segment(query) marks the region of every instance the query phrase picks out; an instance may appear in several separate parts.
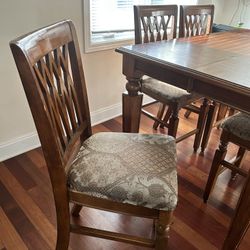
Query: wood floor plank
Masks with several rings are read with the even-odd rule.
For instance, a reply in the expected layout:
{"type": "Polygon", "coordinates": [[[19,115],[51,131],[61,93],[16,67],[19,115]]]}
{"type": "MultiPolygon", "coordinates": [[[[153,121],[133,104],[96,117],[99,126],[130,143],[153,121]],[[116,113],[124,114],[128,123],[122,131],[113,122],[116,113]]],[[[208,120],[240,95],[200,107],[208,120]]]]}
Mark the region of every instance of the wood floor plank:
{"type": "Polygon", "coordinates": [[[181,197],[187,201],[191,202],[195,207],[210,216],[219,223],[225,227],[229,227],[229,216],[227,216],[218,209],[217,209],[209,204],[205,204],[200,197],[198,197],[193,193],[187,190],[181,186],[179,186],[179,193],[181,197]]]}
{"type": "Polygon", "coordinates": [[[0,240],[0,250],[3,250],[5,248],[6,249],[1,239],[0,240]]]}
{"type": "Polygon", "coordinates": [[[21,238],[17,233],[15,229],[10,222],[8,218],[5,214],[2,208],[0,207],[0,249],[3,249],[4,247],[11,250],[11,249],[22,250],[26,250],[28,249],[26,245],[24,243],[21,238]],[[1,247],[1,242],[3,242],[2,246],[1,247]]]}
{"type": "Polygon", "coordinates": [[[214,250],[219,248],[216,248],[216,247],[203,237],[195,230],[194,230],[177,217],[175,215],[174,218],[174,222],[172,226],[172,230],[174,230],[177,232],[185,239],[197,249],[204,250],[214,250]]]}
{"type": "Polygon", "coordinates": [[[27,156],[33,163],[34,164],[40,169],[42,168],[46,168],[46,165],[43,154],[41,150],[35,149],[36,150],[32,150],[26,153],[27,156]]]}
{"type": "Polygon", "coordinates": [[[35,227],[41,234],[41,235],[46,242],[50,247],[52,250],[55,246],[56,236],[56,231],[54,227],[51,223],[44,215],[40,209],[33,201],[25,191],[23,188],[11,174],[7,168],[5,167],[0,167],[0,180],[4,185],[8,191],[12,194],[16,201],[23,211],[35,227]]]}
{"type": "Polygon", "coordinates": [[[11,223],[26,245],[29,249],[35,249],[48,250],[50,249],[47,244],[43,239],[40,234],[40,233],[34,226],[24,213],[20,206],[17,203],[13,197],[4,186],[0,180],[0,188],[1,192],[0,199],[0,204],[6,215],[11,223]]]}
{"type": "Polygon", "coordinates": [[[226,228],[212,217],[208,214],[206,213],[202,210],[196,207],[190,202],[186,200],[179,196],[179,199],[178,206],[175,212],[175,216],[177,216],[182,222],[186,224],[195,231],[199,233],[199,235],[213,244],[214,246],[219,247],[225,236],[226,228]]]}
{"type": "Polygon", "coordinates": [[[35,183],[26,171],[24,171],[24,170],[17,160],[20,156],[13,158],[5,161],[5,166],[7,166],[9,170],[12,174],[18,181],[23,187],[23,188],[27,190],[35,186],[36,185],[35,183]]]}

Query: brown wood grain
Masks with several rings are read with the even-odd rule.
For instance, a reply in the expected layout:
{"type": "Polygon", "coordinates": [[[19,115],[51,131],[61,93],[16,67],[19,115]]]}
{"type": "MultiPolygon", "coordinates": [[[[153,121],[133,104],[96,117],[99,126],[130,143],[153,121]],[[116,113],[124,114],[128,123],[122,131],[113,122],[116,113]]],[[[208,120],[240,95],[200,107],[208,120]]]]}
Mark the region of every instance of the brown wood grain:
{"type": "Polygon", "coordinates": [[[133,71],[130,66],[129,75],[125,66],[127,65],[134,65],[134,74],[139,75],[146,75],[171,84],[184,89],[198,93],[242,110],[246,112],[250,112],[249,98],[250,94],[250,71],[249,73],[250,62],[249,58],[250,54],[250,47],[249,43],[250,31],[240,29],[230,32],[213,33],[209,35],[178,39],[171,41],[165,41],[145,44],[141,45],[139,44],[123,47],[116,50],[117,52],[122,53],[127,62],[122,71],[128,78],[133,78],[133,71]]]}
{"type": "Polygon", "coordinates": [[[46,242],[50,248],[53,248],[55,244],[55,229],[50,222],[47,217],[46,218],[40,209],[33,201],[16,179],[12,176],[8,169],[3,166],[3,167],[0,168],[0,180],[6,188],[13,196],[15,200],[27,217],[32,223],[35,227],[40,233],[42,237],[46,242]]]}
{"type": "Polygon", "coordinates": [[[7,249],[11,249],[24,250],[28,249],[27,247],[22,240],[20,236],[15,229],[11,223],[1,207],[0,208],[0,249],[3,249],[4,247],[7,249]]]}
{"type": "MultiPolygon", "coordinates": [[[[213,128],[210,142],[204,156],[198,154],[194,154],[192,149],[193,141],[191,137],[177,145],[178,165],[180,206],[177,207],[170,235],[169,246],[169,250],[189,249],[187,250],[202,249],[221,249],[223,241],[229,227],[231,217],[234,210],[242,183],[238,177],[231,185],[229,181],[230,172],[225,172],[218,181],[217,187],[211,195],[211,199],[207,205],[203,203],[202,196],[214,151],[218,144],[220,130],[213,128]],[[202,215],[203,221],[201,225],[198,224],[202,215]],[[226,188],[229,182],[230,187],[226,188]],[[206,229],[209,225],[210,229],[206,229]]],[[[17,178],[14,170],[0,180],[0,184],[14,180],[18,180],[23,191],[18,193],[21,198],[29,195],[30,199],[25,199],[30,207],[39,206],[43,219],[50,220],[53,226],[53,230],[45,229],[55,238],[55,219],[54,204],[50,193],[51,187],[43,187],[42,183],[47,183],[49,179],[47,170],[45,169],[43,155],[40,148],[19,156],[15,157],[15,161],[5,161],[0,167],[0,171],[7,166],[9,170],[14,162],[18,162],[19,166],[29,163],[29,168],[35,168],[35,170],[26,172],[23,167],[21,171],[17,170],[21,175],[24,170],[34,182],[35,186],[28,190],[24,189],[23,179],[17,178]],[[42,179],[38,182],[37,183],[37,179],[42,179]],[[48,196],[44,203],[46,195],[48,196]]],[[[145,237],[150,237],[151,223],[150,219],[133,218],[123,215],[119,215],[86,208],[81,211],[81,217],[75,221],[82,225],[92,227],[92,226],[110,230],[116,230],[125,234],[125,232],[145,237]]],[[[36,221],[32,220],[28,220],[33,227],[33,233],[31,238],[25,234],[29,224],[23,220],[23,216],[29,218],[25,213],[20,213],[24,208],[18,203],[9,202],[11,197],[6,197],[4,202],[3,195],[7,192],[3,190],[4,185],[0,185],[0,206],[4,205],[4,212],[10,223],[6,227],[11,225],[21,238],[25,245],[32,249],[53,249],[53,247],[41,244],[43,237],[41,236],[42,232],[33,225],[36,221]],[[21,223],[17,218],[22,218],[21,223]]],[[[73,234],[71,238],[70,247],[74,250],[82,249],[87,250],[97,249],[110,250],[146,250],[147,248],[132,246],[124,243],[120,243],[83,236],[73,234]]],[[[122,119],[119,117],[93,127],[93,132],[108,131],[122,131],[121,123],[122,119]]],[[[152,121],[142,115],[140,131],[144,133],[154,132],[152,129],[152,121]]],[[[180,117],[182,119],[180,130],[186,132],[195,121],[192,117],[185,119],[182,111],[180,117]]],[[[240,246],[239,250],[248,250],[250,245],[249,229],[240,246]]],[[[14,200],[17,194],[13,189],[9,189],[9,194],[14,200]]],[[[250,157],[247,155],[243,167],[248,168],[250,157]]],[[[166,129],[156,131],[156,132],[167,133],[166,129]]],[[[229,155],[233,153],[235,148],[230,148],[229,155]]],[[[157,104],[149,108],[157,110],[157,104]]]]}

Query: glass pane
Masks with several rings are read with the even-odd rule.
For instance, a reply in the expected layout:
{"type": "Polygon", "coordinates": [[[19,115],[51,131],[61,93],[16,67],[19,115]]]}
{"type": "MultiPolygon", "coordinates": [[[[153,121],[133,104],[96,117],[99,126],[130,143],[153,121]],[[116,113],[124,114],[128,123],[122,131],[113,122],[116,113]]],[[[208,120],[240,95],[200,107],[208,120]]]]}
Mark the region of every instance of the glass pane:
{"type": "Polygon", "coordinates": [[[90,17],[91,43],[102,43],[108,41],[112,41],[133,39],[134,33],[134,24],[133,5],[138,5],[161,4],[196,4],[197,0],[134,0],[110,0],[106,1],[100,0],[90,0],[90,17]]]}

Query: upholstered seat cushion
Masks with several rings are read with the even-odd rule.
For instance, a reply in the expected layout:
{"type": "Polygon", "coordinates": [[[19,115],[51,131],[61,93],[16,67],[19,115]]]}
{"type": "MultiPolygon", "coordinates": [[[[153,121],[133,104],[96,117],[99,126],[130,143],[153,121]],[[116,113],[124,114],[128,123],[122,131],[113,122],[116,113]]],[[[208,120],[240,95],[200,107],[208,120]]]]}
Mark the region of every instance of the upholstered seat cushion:
{"type": "Polygon", "coordinates": [[[223,122],[221,126],[223,129],[237,136],[242,139],[249,141],[250,139],[250,116],[244,113],[237,113],[237,114],[230,117],[223,122]]]}
{"type": "Polygon", "coordinates": [[[146,94],[159,101],[166,104],[171,103],[177,103],[181,106],[199,99],[199,98],[203,97],[195,93],[188,93],[187,91],[171,85],[157,80],[152,78],[146,78],[148,79],[143,79],[141,85],[141,91],[146,94]]]}
{"type": "Polygon", "coordinates": [[[81,192],[93,196],[141,206],[169,211],[175,209],[177,202],[177,184],[176,161],[176,151],[174,138],[164,135],[153,135],[126,133],[114,133],[105,132],[96,134],[86,140],[82,146],[68,173],[68,184],[70,190],[81,192]]]}

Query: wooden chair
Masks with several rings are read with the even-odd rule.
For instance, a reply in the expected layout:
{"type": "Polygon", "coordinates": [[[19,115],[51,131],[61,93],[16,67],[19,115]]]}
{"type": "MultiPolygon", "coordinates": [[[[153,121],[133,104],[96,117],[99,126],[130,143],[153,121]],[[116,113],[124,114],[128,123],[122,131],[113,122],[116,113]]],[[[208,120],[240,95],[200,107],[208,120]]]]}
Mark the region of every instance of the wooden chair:
{"type": "MultiPolygon", "coordinates": [[[[196,100],[201,99],[200,95],[189,93],[185,90],[176,87],[162,82],[152,78],[141,79],[141,91],[151,97],[160,102],[159,110],[156,116],[152,114],[144,109],[142,109],[142,113],[155,121],[153,127],[155,130],[160,123],[162,128],[167,126],[169,135],[176,137],[179,120],[178,116],[180,108],[186,108],[193,111],[195,110],[199,115],[196,129],[193,130],[188,133],[181,136],[176,139],[177,143],[195,134],[194,147],[195,152],[199,147],[205,122],[205,118],[208,110],[207,100],[205,100],[200,108],[194,107],[190,104],[196,100]],[[165,113],[166,106],[169,107],[165,113]]],[[[177,17],[178,9],[177,5],[143,5],[139,6],[134,6],[135,38],[135,43],[138,44],[172,39],[176,37],[177,17]]]]}
{"type": "Polygon", "coordinates": [[[248,228],[250,224],[249,200],[250,194],[250,169],[248,172],[240,167],[246,153],[250,148],[250,116],[242,113],[237,114],[232,116],[227,119],[221,124],[222,130],[219,147],[216,151],[214,157],[209,175],[205,189],[203,197],[205,203],[206,203],[213,188],[215,184],[217,177],[226,169],[230,169],[232,172],[232,177],[235,178],[236,174],[246,177],[246,182],[241,194],[238,204],[236,208],[234,217],[231,223],[229,232],[224,243],[223,249],[236,249],[248,228]],[[229,142],[233,143],[239,146],[239,150],[235,158],[230,161],[225,159],[227,151],[227,146],[229,142]],[[239,219],[239,222],[236,220],[239,219]]]}
{"type": "Polygon", "coordinates": [[[100,133],[92,135],[88,102],[80,52],[74,27],[71,21],[63,21],[35,31],[10,42],[10,46],[18,69],[37,129],[48,168],[52,185],[56,209],[57,223],[57,237],[56,250],[63,250],[68,248],[70,232],[92,236],[160,249],[167,249],[168,233],[172,212],[175,208],[177,203],[177,184],[175,138],[164,135],[152,135],[125,133],[100,133]],[[155,230],[154,239],[146,239],[139,237],[85,227],[75,224],[70,224],[69,202],[75,204],[72,212],[74,216],[78,216],[82,205],[104,210],[117,212],[136,216],[152,218],[155,223],[155,230]]]}
{"type": "Polygon", "coordinates": [[[250,225],[250,198],[249,200],[250,194],[250,176],[249,173],[245,183],[240,195],[235,212],[230,224],[229,230],[224,242],[222,249],[225,250],[238,249],[239,245],[241,241],[244,237],[250,225]]]}
{"type": "Polygon", "coordinates": [[[201,144],[201,153],[205,153],[204,152],[208,144],[211,132],[213,128],[214,127],[215,127],[219,128],[220,124],[228,117],[231,116],[237,112],[235,109],[224,104],[215,102],[216,101],[212,101],[209,105],[209,107],[206,124],[205,125],[204,131],[201,144]]]}
{"type": "Polygon", "coordinates": [[[180,8],[180,12],[179,31],[179,37],[188,37],[202,35],[206,35],[212,32],[212,28],[214,13],[214,5],[181,5],[180,8]]]}
{"type": "MultiPolygon", "coordinates": [[[[214,5],[181,5],[180,8],[179,31],[179,37],[187,37],[204,35],[208,35],[212,31],[212,27],[214,15],[214,5]]],[[[204,146],[206,142],[205,141],[204,136],[203,136],[201,144],[201,150],[203,153],[204,146]]],[[[185,113],[185,117],[188,118],[191,112],[195,112],[197,111],[187,110],[185,113]]],[[[205,127],[204,131],[208,132],[209,127],[205,127]]],[[[206,123],[206,126],[210,126],[210,124],[206,123]]],[[[211,110],[209,110],[208,113],[210,112],[211,114],[211,110]]],[[[211,128],[210,131],[211,133],[211,128]]]]}
{"type": "Polygon", "coordinates": [[[216,150],[211,169],[209,175],[204,194],[203,198],[206,203],[216,180],[219,174],[220,174],[227,168],[231,170],[233,179],[237,173],[245,177],[247,177],[250,173],[240,168],[240,166],[244,158],[246,151],[250,149],[250,116],[242,113],[237,114],[232,116],[227,119],[221,124],[222,130],[220,141],[219,149],[216,150]],[[237,155],[234,159],[230,161],[226,161],[225,158],[227,150],[227,146],[229,142],[233,143],[239,146],[239,149],[237,155]]]}

